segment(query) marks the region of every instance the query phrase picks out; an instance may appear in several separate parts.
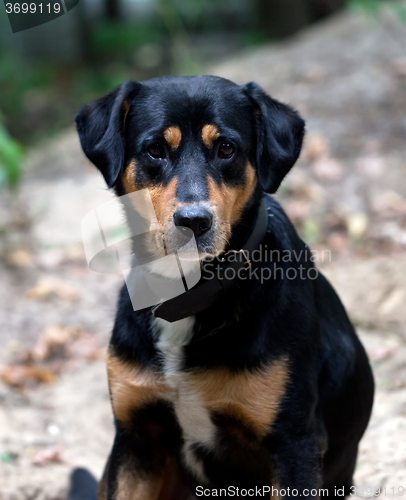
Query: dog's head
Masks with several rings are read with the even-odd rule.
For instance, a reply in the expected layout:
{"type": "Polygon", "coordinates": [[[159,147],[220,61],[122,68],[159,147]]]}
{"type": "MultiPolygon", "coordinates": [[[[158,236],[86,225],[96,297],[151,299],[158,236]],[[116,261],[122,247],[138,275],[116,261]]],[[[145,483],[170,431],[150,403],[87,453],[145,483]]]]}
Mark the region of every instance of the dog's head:
{"type": "Polygon", "coordinates": [[[109,187],[114,186],[118,196],[148,187],[159,223],[166,235],[175,234],[179,227],[188,227],[193,231],[201,259],[208,255],[218,255],[225,249],[233,230],[249,208],[257,203],[262,192],[274,193],[299,156],[304,132],[304,122],[292,108],[271,98],[255,82],[240,86],[221,78],[210,76],[168,77],[155,79],[140,83],[131,81],[125,83],[108,95],[81,109],[76,119],[81,145],[86,155],[102,173],[109,187]]]}

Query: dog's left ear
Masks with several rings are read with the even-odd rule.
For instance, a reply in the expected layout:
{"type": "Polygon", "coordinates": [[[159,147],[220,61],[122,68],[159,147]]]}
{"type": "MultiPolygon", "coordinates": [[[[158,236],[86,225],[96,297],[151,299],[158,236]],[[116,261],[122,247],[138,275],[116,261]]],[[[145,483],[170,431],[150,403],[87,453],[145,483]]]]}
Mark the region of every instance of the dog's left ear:
{"type": "Polygon", "coordinates": [[[120,171],[124,167],[125,153],[125,128],[127,115],[132,101],[141,86],[138,82],[128,80],[109,94],[82,108],[76,117],[77,128],[83,151],[91,162],[101,171],[108,186],[112,187],[115,183],[120,171]]]}
{"type": "Polygon", "coordinates": [[[264,92],[261,87],[254,82],[250,82],[242,87],[243,91],[249,98],[253,104],[256,117],[256,127],[257,145],[256,158],[259,182],[266,193],[275,193],[283,179],[295,163],[300,153],[304,135],[305,122],[294,109],[273,99],[264,92]]]}

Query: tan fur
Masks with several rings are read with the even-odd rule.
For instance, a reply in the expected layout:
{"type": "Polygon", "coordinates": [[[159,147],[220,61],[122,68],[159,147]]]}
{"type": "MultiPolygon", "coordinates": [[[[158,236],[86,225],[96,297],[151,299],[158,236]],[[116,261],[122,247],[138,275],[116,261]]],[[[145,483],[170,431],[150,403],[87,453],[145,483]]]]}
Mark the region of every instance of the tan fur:
{"type": "MultiPolygon", "coordinates": [[[[175,458],[167,456],[165,465],[157,472],[153,475],[149,476],[144,476],[141,472],[138,476],[135,464],[133,467],[129,464],[121,469],[118,474],[117,489],[115,500],[185,500],[192,497],[190,495],[190,490],[183,485],[183,480],[180,474],[179,468],[175,458]]],[[[98,500],[106,500],[99,497],[98,500]]]]}
{"type": "Polygon", "coordinates": [[[216,125],[212,124],[206,124],[202,129],[202,139],[207,148],[212,148],[214,143],[220,135],[220,131],[216,125]]]}
{"type": "Polygon", "coordinates": [[[176,126],[171,126],[164,131],[163,135],[168,145],[170,146],[171,150],[175,150],[179,147],[182,137],[181,130],[176,126]]]}
{"type": "Polygon", "coordinates": [[[149,190],[157,219],[161,227],[170,226],[173,222],[173,215],[178,207],[178,203],[176,197],[177,188],[178,182],[177,178],[173,178],[166,187],[160,185],[151,187],[149,190]]]}
{"type": "MultiPolygon", "coordinates": [[[[173,178],[167,186],[157,185],[149,187],[149,191],[157,219],[161,227],[167,226],[172,224],[173,215],[180,204],[176,202],[177,179],[173,178]]],[[[136,168],[136,162],[134,159],[127,167],[123,175],[123,182],[124,188],[127,194],[131,193],[140,189],[144,189],[146,186],[137,183],[135,172],[136,168]]]]}
{"type": "Polygon", "coordinates": [[[264,436],[270,431],[279,411],[281,402],[284,396],[289,379],[289,371],[287,358],[282,358],[270,365],[254,372],[243,371],[235,373],[225,368],[221,368],[188,375],[187,379],[188,387],[202,400],[204,405],[210,410],[227,414],[234,417],[241,422],[260,437],[264,436]]]}
{"type": "Polygon", "coordinates": [[[146,369],[136,365],[132,366],[123,362],[109,352],[107,359],[107,369],[111,393],[114,412],[117,419],[124,425],[129,425],[131,420],[132,412],[148,404],[156,401],[169,391],[162,378],[151,370],[146,369]]]}
{"type": "Polygon", "coordinates": [[[124,108],[124,124],[125,124],[129,110],[130,110],[131,102],[132,101],[125,101],[123,106],[124,108]]]}
{"type": "MultiPolygon", "coordinates": [[[[208,182],[210,203],[215,210],[219,222],[217,230],[217,236],[213,241],[213,246],[216,250],[217,255],[223,250],[231,234],[232,226],[236,224],[241,218],[243,211],[254,191],[256,185],[257,179],[255,170],[249,162],[246,164],[246,181],[243,186],[236,187],[228,186],[224,183],[220,185],[216,184],[212,177],[208,177],[208,182]]],[[[172,227],[173,223],[173,215],[179,208],[188,204],[179,202],[176,197],[178,182],[178,178],[173,178],[167,186],[159,185],[148,186],[154,208],[161,230],[172,227]]],[[[127,167],[123,175],[123,183],[126,193],[130,193],[148,187],[138,182],[136,178],[136,161],[132,160],[127,167]]],[[[154,236],[158,238],[158,233],[154,236]]]]}
{"type": "Polygon", "coordinates": [[[248,161],[246,168],[246,181],[242,187],[232,187],[225,184],[218,185],[211,177],[208,178],[209,194],[210,200],[213,205],[217,207],[219,214],[218,214],[221,221],[221,230],[223,239],[228,239],[231,233],[232,226],[238,222],[242,215],[243,211],[255,189],[256,183],[256,172],[252,166],[248,161]]]}
{"type": "Polygon", "coordinates": [[[125,191],[128,194],[136,191],[144,187],[137,184],[136,177],[136,160],[132,160],[128,165],[123,174],[123,178],[122,178],[125,191]]]}
{"type": "Polygon", "coordinates": [[[274,483],[273,484],[274,491],[273,492],[271,488],[270,499],[278,500],[282,498],[281,496],[280,498],[279,492],[281,489],[282,488],[278,482],[274,483]]]}
{"type": "Polygon", "coordinates": [[[115,496],[115,500],[157,500],[159,499],[162,486],[163,477],[162,476],[146,478],[141,478],[137,473],[137,471],[127,466],[120,469],[117,476],[117,492],[115,496]]]}

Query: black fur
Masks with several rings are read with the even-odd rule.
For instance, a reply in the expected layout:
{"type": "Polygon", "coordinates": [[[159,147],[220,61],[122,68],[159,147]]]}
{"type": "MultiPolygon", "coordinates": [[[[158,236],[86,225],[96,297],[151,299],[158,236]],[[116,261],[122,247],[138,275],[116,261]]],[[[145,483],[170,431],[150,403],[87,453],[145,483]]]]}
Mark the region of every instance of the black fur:
{"type": "MultiPolygon", "coordinates": [[[[252,487],[270,484],[272,475],[283,489],[328,488],[330,497],[342,486],[349,495],[359,442],[369,421],[373,397],[373,380],[367,357],[336,293],[320,273],[316,276],[309,248],[300,238],[280,206],[273,198],[266,196],[266,203],[270,214],[267,234],[262,244],[263,249],[272,250],[272,258],[252,263],[253,279],[245,280],[223,301],[196,315],[193,338],[184,348],[182,371],[207,370],[224,366],[237,372],[245,371],[254,372],[285,355],[289,358],[290,380],[276,421],[270,432],[261,442],[229,414],[212,413],[211,418],[217,429],[216,449],[208,449],[196,443],[194,453],[202,462],[210,488],[229,486],[252,487]],[[272,271],[272,277],[262,282],[254,276],[266,267],[272,271]],[[282,257],[287,250],[298,257],[286,263],[282,257]],[[286,279],[287,268],[296,269],[296,279],[286,279]],[[228,429],[239,428],[238,438],[228,429]]],[[[304,122],[293,109],[270,98],[254,83],[240,86],[216,77],[173,78],[169,77],[141,83],[129,82],[107,96],[82,109],[77,118],[79,135],[85,153],[102,172],[109,186],[114,185],[118,196],[125,193],[120,173],[133,157],[137,160],[137,177],[145,186],[166,185],[176,176],[179,180],[177,198],[183,202],[200,202],[208,199],[207,175],[211,176],[219,185],[243,186],[246,181],[244,166],[248,160],[256,169],[259,182],[247,203],[242,218],[234,227],[226,249],[239,249],[252,228],[263,191],[273,193],[298,158],[303,140],[304,122]],[[221,162],[199,142],[201,128],[208,123],[216,123],[226,138],[238,145],[234,159],[221,162]],[[152,161],[144,150],[151,141],[161,141],[163,131],[174,123],[182,130],[182,144],[163,161],[152,161]],[[130,102],[127,116],[123,110],[123,102],[130,102]]],[[[125,460],[142,476],[156,473],[167,454],[177,458],[185,486],[192,491],[200,483],[179,458],[183,437],[171,403],[160,402],[134,414],[132,431],[125,429],[116,421],[117,434],[110,459],[109,480],[109,500],[114,498],[117,470],[125,460]]],[[[157,347],[152,325],[150,308],[134,312],[126,287],[122,287],[110,348],[120,360],[162,372],[162,357],[157,347]]]]}

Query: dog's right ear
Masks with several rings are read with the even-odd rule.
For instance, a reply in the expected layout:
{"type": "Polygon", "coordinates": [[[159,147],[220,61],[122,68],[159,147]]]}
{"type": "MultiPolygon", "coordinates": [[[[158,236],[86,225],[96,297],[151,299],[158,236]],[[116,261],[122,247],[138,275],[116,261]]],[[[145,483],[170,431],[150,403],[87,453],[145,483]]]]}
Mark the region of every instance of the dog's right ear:
{"type": "Polygon", "coordinates": [[[112,92],[89,105],[85,105],[78,113],[75,120],[82,148],[89,160],[101,171],[108,186],[112,187],[115,183],[121,170],[124,166],[125,154],[125,128],[127,115],[133,99],[141,87],[140,83],[133,81],[128,81],[117,88],[112,92]]]}
{"type": "Polygon", "coordinates": [[[256,119],[257,151],[256,156],[258,179],[264,191],[271,194],[276,192],[281,182],[297,160],[301,150],[304,134],[305,122],[293,108],[268,96],[258,84],[251,82],[241,87],[253,105],[256,119]]]}

